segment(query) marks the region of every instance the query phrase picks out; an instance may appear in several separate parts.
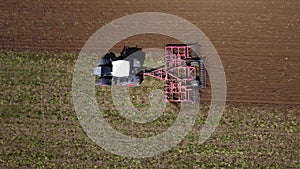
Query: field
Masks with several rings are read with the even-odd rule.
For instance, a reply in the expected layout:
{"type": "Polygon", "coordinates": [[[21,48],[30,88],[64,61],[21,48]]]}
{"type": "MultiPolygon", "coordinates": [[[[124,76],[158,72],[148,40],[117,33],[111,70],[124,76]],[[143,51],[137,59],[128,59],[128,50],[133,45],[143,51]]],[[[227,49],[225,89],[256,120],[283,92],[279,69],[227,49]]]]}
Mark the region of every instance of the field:
{"type": "MultiPolygon", "coordinates": [[[[0,7],[0,40],[0,73],[0,115],[1,127],[0,138],[0,168],[111,168],[115,167],[132,168],[239,168],[300,168],[299,146],[300,136],[300,47],[300,23],[299,10],[300,2],[296,0],[283,1],[277,0],[252,1],[242,0],[218,0],[204,1],[200,0],[174,1],[110,1],[106,0],[98,1],[93,0],[87,1],[78,0],[70,1],[12,1],[4,0],[0,7]],[[228,90],[226,110],[217,129],[210,139],[202,145],[198,145],[199,130],[204,123],[207,114],[210,90],[203,91],[201,109],[205,114],[200,114],[193,129],[181,143],[167,152],[152,158],[135,159],[114,155],[97,146],[83,131],[76,116],[72,101],[72,74],[78,53],[90,36],[102,26],[111,21],[125,15],[148,11],[164,12],[176,15],[192,22],[207,35],[217,50],[224,66],[228,90]]],[[[139,125],[122,118],[113,107],[109,88],[96,88],[99,106],[105,107],[105,117],[114,128],[125,134],[140,137],[149,137],[166,130],[174,121],[178,112],[176,105],[168,104],[168,111],[161,117],[149,125],[139,125]]],[[[123,45],[139,46],[145,48],[161,48],[174,39],[160,35],[146,34],[131,37],[117,44],[112,50],[116,52],[121,50],[123,45]]],[[[146,99],[150,89],[160,88],[160,83],[152,79],[147,79],[145,85],[135,90],[131,90],[131,96],[135,106],[141,109],[150,106],[146,99]]]]}

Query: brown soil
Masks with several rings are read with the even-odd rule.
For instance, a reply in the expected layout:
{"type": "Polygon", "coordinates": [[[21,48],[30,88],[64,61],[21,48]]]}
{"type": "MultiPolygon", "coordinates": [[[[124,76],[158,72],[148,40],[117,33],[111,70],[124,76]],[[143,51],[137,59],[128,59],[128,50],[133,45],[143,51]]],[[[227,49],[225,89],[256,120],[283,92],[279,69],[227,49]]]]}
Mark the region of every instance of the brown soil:
{"type": "MultiPolygon", "coordinates": [[[[68,51],[79,51],[91,35],[102,26],[119,17],[139,12],[152,11],[163,12],[173,14],[188,20],[200,28],[210,39],[219,53],[225,69],[228,88],[228,101],[239,102],[245,102],[287,104],[300,104],[300,91],[299,87],[300,81],[300,47],[300,24],[298,12],[299,1],[281,1],[277,0],[269,1],[249,1],[233,0],[225,1],[221,0],[203,1],[190,0],[186,1],[159,1],[155,0],[147,1],[106,1],[84,1],[80,0],[70,1],[17,1],[5,0],[0,4],[1,15],[0,49],[29,50],[68,51]]],[[[122,45],[138,45],[142,47],[163,47],[166,43],[170,43],[170,39],[155,35],[137,36],[119,44],[118,51],[122,45]]]]}

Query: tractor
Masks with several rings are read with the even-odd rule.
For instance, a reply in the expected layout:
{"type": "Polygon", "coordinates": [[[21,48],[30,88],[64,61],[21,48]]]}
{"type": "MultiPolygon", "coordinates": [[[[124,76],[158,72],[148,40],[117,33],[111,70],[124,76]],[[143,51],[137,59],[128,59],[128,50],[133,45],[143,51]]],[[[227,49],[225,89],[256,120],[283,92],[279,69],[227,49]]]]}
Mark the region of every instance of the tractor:
{"type": "Polygon", "coordinates": [[[196,54],[196,44],[167,44],[164,48],[164,65],[156,68],[148,68],[143,66],[146,55],[142,48],[125,46],[119,56],[111,52],[104,55],[97,64],[97,67],[94,68],[94,74],[96,77],[96,86],[102,86],[119,85],[123,86],[136,87],[142,83],[146,76],[150,76],[157,79],[164,81],[164,90],[165,102],[186,102],[199,103],[199,88],[203,89],[207,87],[206,80],[206,74],[205,57],[201,57],[196,54]]]}

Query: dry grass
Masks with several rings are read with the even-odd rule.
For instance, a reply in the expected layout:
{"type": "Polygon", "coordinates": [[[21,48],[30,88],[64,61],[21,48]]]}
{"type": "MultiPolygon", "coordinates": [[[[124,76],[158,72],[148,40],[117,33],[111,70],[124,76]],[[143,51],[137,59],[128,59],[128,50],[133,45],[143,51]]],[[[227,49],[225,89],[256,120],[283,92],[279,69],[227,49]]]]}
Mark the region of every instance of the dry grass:
{"type": "MultiPolygon", "coordinates": [[[[199,130],[204,123],[206,114],[200,114],[192,132],[177,146],[167,152],[152,158],[136,159],[117,156],[105,151],[90,140],[82,129],[78,121],[72,104],[71,89],[72,72],[76,54],[62,54],[19,52],[0,52],[1,68],[0,119],[1,123],[0,140],[0,168],[91,168],[116,167],[131,168],[135,167],[150,168],[209,168],[213,167],[234,168],[254,168],[259,167],[282,168],[299,168],[299,135],[300,131],[299,106],[269,105],[228,105],[218,128],[209,140],[202,145],[198,145],[199,130]]],[[[154,135],[161,132],[173,123],[176,116],[177,107],[170,104],[163,116],[148,125],[139,125],[122,118],[114,109],[111,101],[109,88],[97,88],[98,103],[105,109],[104,113],[107,120],[114,128],[128,135],[143,137],[154,135]]],[[[132,101],[138,109],[148,105],[147,94],[151,90],[150,85],[145,85],[135,90],[131,90],[132,101]]],[[[147,78],[146,84],[153,84],[155,88],[159,88],[161,83],[147,78]]],[[[208,105],[201,105],[201,110],[207,113],[208,105]]]]}

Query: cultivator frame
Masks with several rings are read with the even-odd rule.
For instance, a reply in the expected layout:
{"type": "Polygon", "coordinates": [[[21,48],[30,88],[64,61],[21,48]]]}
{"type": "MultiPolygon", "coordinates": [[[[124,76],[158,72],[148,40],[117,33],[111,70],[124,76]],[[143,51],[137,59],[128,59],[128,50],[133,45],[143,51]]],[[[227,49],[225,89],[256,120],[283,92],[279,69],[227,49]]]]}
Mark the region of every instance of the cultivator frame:
{"type": "Polygon", "coordinates": [[[178,44],[167,44],[164,49],[165,57],[165,67],[161,68],[149,72],[143,71],[144,79],[147,75],[164,81],[164,94],[166,102],[199,102],[199,88],[206,88],[206,76],[205,57],[198,57],[195,52],[192,45],[178,44]]]}

